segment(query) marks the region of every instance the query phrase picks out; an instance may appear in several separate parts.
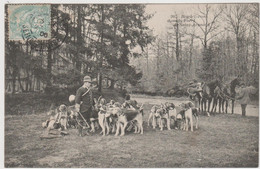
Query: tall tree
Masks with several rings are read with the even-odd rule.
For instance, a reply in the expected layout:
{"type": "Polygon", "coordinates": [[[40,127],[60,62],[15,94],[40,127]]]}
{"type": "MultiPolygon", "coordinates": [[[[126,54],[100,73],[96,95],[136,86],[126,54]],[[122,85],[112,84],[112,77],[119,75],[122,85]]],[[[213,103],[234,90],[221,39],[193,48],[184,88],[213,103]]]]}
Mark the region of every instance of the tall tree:
{"type": "Polygon", "coordinates": [[[223,7],[219,6],[215,9],[213,9],[212,5],[208,4],[206,4],[202,6],[204,7],[198,6],[198,14],[195,15],[195,18],[191,19],[199,28],[202,33],[202,36],[198,36],[205,50],[208,46],[208,42],[217,36],[219,33],[220,24],[218,23],[221,15],[223,11],[223,7]]]}
{"type": "Polygon", "coordinates": [[[226,20],[228,25],[227,29],[235,34],[236,39],[236,43],[237,63],[238,67],[237,68],[237,73],[241,75],[243,74],[243,66],[245,63],[243,60],[243,51],[242,53],[243,46],[243,42],[245,33],[247,26],[246,17],[247,19],[248,4],[236,4],[234,5],[226,5],[225,8],[224,13],[226,17],[226,20]]]}

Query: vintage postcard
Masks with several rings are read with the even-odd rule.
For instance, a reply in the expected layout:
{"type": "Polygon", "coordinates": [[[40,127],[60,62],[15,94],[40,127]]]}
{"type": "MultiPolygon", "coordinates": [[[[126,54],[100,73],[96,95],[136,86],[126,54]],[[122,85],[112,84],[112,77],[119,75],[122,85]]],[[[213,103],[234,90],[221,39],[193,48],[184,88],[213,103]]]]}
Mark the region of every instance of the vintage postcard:
{"type": "Polygon", "coordinates": [[[259,167],[259,3],[105,3],[8,3],[4,5],[4,45],[4,168],[214,168],[259,167]]]}

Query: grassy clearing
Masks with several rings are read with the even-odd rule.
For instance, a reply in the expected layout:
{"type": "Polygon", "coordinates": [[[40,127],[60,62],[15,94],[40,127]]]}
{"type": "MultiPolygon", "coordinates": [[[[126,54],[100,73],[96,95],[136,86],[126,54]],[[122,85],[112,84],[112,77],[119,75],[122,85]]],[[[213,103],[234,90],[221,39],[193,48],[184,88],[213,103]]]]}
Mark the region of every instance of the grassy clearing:
{"type": "MultiPolygon", "coordinates": [[[[91,136],[78,137],[75,129],[69,129],[70,135],[60,138],[45,140],[40,140],[39,136],[42,134],[41,122],[46,120],[47,116],[43,113],[36,115],[34,114],[22,116],[16,115],[5,115],[5,167],[97,167],[155,167],[153,168],[162,167],[258,167],[258,141],[259,137],[258,132],[259,125],[258,118],[254,117],[242,117],[238,115],[223,114],[209,117],[201,116],[200,119],[199,129],[192,132],[179,131],[175,130],[169,131],[161,131],[148,128],[146,122],[144,125],[144,135],[128,133],[123,137],[115,137],[112,135],[103,137],[96,133],[91,136]]],[[[152,105],[145,104],[145,122],[147,119],[148,113],[152,105]]]]}

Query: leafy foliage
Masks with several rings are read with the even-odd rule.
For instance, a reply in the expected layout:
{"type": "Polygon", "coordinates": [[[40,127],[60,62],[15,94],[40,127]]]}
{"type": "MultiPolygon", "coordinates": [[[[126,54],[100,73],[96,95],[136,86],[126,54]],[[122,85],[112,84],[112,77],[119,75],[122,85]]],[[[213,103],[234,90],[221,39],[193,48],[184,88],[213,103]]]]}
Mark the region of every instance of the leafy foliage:
{"type": "MultiPolygon", "coordinates": [[[[102,79],[103,75],[111,81],[116,82],[121,86],[129,84],[136,85],[142,76],[142,72],[137,72],[134,67],[129,65],[129,59],[132,55],[132,49],[139,45],[142,49],[151,42],[152,36],[148,34],[149,28],[145,25],[152,15],[145,15],[145,5],[137,4],[126,5],[112,4],[105,4],[65,5],[53,4],[51,7],[52,26],[51,24],[52,38],[48,41],[35,41],[29,40],[23,43],[13,42],[6,41],[6,76],[13,76],[13,92],[23,86],[23,79],[27,78],[27,85],[26,90],[34,90],[34,84],[39,82],[42,87],[54,85],[76,85],[80,84],[83,76],[89,75],[93,78],[102,79]],[[20,87],[15,85],[18,79],[20,87]],[[22,78],[16,79],[21,76],[22,78]]],[[[136,57],[141,55],[135,52],[133,55],[136,57]]],[[[98,87],[102,88],[102,83],[98,83],[98,87]]],[[[7,24],[7,16],[6,18],[6,26],[7,24]]]]}

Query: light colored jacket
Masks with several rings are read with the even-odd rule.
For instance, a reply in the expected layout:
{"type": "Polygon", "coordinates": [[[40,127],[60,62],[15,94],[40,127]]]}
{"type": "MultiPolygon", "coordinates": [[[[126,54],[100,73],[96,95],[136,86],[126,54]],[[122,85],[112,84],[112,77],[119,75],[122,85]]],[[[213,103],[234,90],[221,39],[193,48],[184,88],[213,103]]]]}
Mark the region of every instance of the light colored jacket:
{"type": "Polygon", "coordinates": [[[251,101],[250,96],[251,95],[256,94],[257,90],[257,89],[252,86],[248,86],[250,87],[245,87],[243,88],[237,93],[236,98],[237,102],[241,104],[247,104],[251,101]]]}

